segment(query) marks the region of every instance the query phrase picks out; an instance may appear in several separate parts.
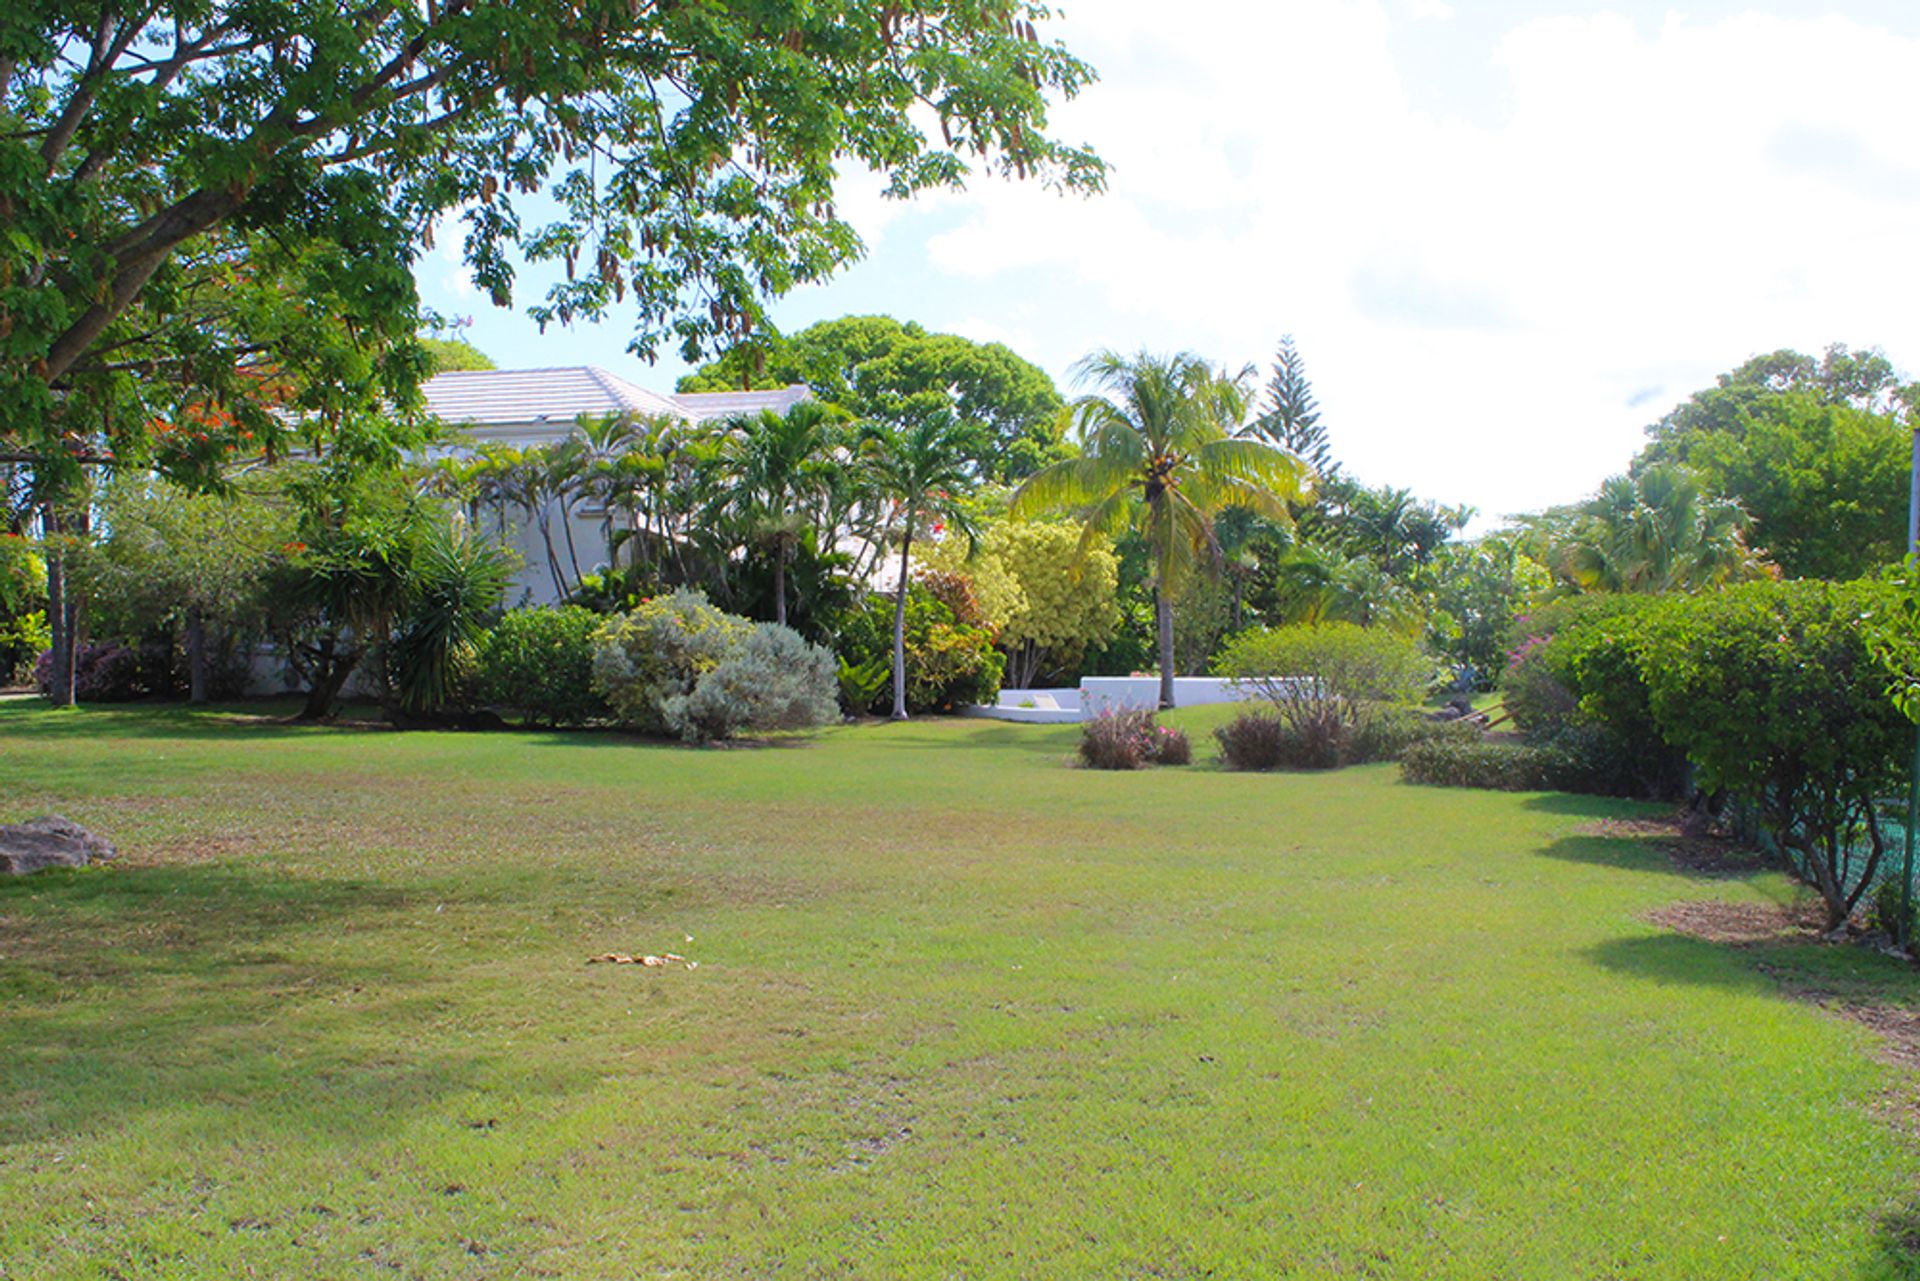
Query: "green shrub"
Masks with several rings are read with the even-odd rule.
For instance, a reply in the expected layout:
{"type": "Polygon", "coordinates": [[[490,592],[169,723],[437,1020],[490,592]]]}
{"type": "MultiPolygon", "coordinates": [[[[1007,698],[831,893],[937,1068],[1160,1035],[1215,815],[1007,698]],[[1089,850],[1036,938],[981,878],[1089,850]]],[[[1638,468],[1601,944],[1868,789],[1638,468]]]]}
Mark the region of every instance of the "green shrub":
{"type": "Polygon", "coordinates": [[[1888,843],[1876,798],[1900,792],[1914,730],[1887,695],[1894,676],[1870,644],[1871,621],[1893,613],[1894,590],[1885,584],[1800,582],[1744,584],[1709,595],[1670,602],[1648,615],[1637,644],[1650,714],[1662,737],[1694,762],[1703,788],[1754,801],[1767,828],[1794,857],[1827,903],[1829,929],[1851,915],[1876,873],[1888,843]]]}
{"type": "Polygon", "coordinates": [[[700,677],[717,667],[744,639],[753,626],[749,621],[717,609],[699,590],[683,588],[670,595],[643,602],[631,612],[605,620],[594,633],[593,686],[622,723],[649,733],[671,732],[663,711],[669,699],[691,696],[700,677]]]}
{"type": "Polygon", "coordinates": [[[1287,728],[1282,753],[1287,764],[1297,768],[1332,768],[1366,758],[1382,732],[1372,724],[1395,706],[1418,700],[1434,672],[1433,666],[1413,641],[1393,632],[1344,623],[1248,630],[1233,638],[1216,662],[1216,671],[1263,696],[1287,728]]]}
{"type": "Polygon", "coordinates": [[[1540,744],[1484,739],[1435,738],[1409,746],[1399,759],[1403,777],[1408,783],[1512,791],[1558,790],[1561,786],[1566,766],[1558,749],[1540,744]]]}
{"type": "Polygon", "coordinates": [[[605,621],[601,615],[579,605],[533,607],[510,611],[479,643],[477,649],[477,697],[482,704],[509,709],[538,725],[581,725],[610,715],[610,707],[594,685],[595,632],[605,621]]]}
{"type": "Polygon", "coordinates": [[[822,647],[812,645],[790,628],[766,622],[754,627],[731,653],[699,678],[690,694],[667,697],[660,711],[667,728],[689,742],[704,742],[727,739],[744,732],[764,733],[816,728],[838,719],[837,674],[834,656],[822,647]]]}
{"type": "Polygon", "coordinates": [[[1916,919],[1920,919],[1920,898],[1916,898],[1910,905],[1914,909],[1907,919],[1905,931],[1901,927],[1901,886],[1897,877],[1884,880],[1875,886],[1867,914],[1867,926],[1879,930],[1896,939],[1911,939],[1917,936],[1914,927],[1916,919]]]}
{"type": "Polygon", "coordinates": [[[1671,611],[1690,608],[1690,597],[1582,598],[1541,610],[1533,621],[1553,624],[1560,629],[1550,634],[1532,634],[1512,652],[1505,684],[1507,706],[1516,724],[1537,741],[1558,740],[1584,761],[1579,790],[1652,799],[1678,799],[1685,795],[1689,773],[1685,754],[1671,743],[1651,708],[1645,645],[1655,623],[1671,611]]]}
{"type": "MultiPolygon", "coordinates": [[[[907,706],[909,713],[946,712],[970,704],[992,704],[998,697],[1005,659],[994,647],[991,630],[957,621],[951,607],[918,583],[909,589],[905,626],[907,706]]],[[[885,675],[870,701],[848,709],[856,713],[885,711],[890,707],[894,602],[892,597],[871,596],[863,607],[842,618],[834,646],[852,680],[841,683],[850,700],[864,692],[867,683],[860,678],[878,668],[885,675]]]]}

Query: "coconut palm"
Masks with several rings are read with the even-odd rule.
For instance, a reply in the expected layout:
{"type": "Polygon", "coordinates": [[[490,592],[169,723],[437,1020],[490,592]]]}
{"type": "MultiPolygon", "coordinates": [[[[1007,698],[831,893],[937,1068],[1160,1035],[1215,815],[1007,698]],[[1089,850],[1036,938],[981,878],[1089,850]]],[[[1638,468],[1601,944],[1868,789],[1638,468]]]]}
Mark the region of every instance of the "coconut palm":
{"type": "Polygon", "coordinates": [[[1125,356],[1106,349],[1080,362],[1076,380],[1094,391],[1074,403],[1074,424],[1083,449],[1079,457],[1048,466],[1024,482],[1012,497],[1011,511],[1017,518],[1070,508],[1082,522],[1086,543],[1132,528],[1143,536],[1149,549],[1160,661],[1160,706],[1173,707],[1175,662],[1171,602],[1182,581],[1198,566],[1213,566],[1220,556],[1212,521],[1223,509],[1245,508],[1284,525],[1292,523],[1287,501],[1303,498],[1311,473],[1298,457],[1266,442],[1234,436],[1248,413],[1251,367],[1234,376],[1218,372],[1193,354],[1125,356]]]}
{"type": "Polygon", "coordinates": [[[895,591],[893,655],[893,720],[907,720],[905,670],[905,617],[912,543],[918,531],[944,523],[971,540],[973,531],[959,496],[974,483],[970,463],[978,442],[977,434],[963,427],[948,413],[942,410],[903,424],[885,424],[869,427],[861,451],[867,489],[900,543],[900,569],[895,591]]]}

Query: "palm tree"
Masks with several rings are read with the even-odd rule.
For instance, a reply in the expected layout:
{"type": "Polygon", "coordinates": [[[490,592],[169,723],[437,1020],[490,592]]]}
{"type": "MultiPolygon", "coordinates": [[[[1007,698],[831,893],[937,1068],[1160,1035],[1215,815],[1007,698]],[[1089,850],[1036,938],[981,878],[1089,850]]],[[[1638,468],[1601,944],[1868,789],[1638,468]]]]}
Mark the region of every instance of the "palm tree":
{"type": "Polygon", "coordinates": [[[973,529],[958,496],[973,483],[970,462],[978,438],[943,410],[904,424],[870,426],[861,446],[868,490],[887,510],[888,526],[898,531],[901,551],[899,579],[895,587],[893,655],[893,721],[907,720],[905,666],[905,619],[912,543],[918,529],[944,522],[971,540],[973,529]]]}
{"type": "Polygon", "coordinates": [[[787,624],[786,566],[803,532],[814,525],[833,470],[829,455],[836,442],[839,411],[821,402],[807,401],[793,407],[786,415],[768,410],[733,423],[727,442],[727,454],[734,485],[729,504],[749,532],[771,545],[776,624],[787,624]]]}
{"type": "Polygon", "coordinates": [[[1614,476],[1574,515],[1553,558],[1555,569],[1584,590],[1647,593],[1694,590],[1731,581],[1768,576],[1772,567],[1746,543],[1751,520],[1737,502],[1706,495],[1696,477],[1679,464],[1655,464],[1632,476],[1614,476]]]}
{"type": "Polygon", "coordinates": [[[1234,435],[1247,414],[1252,368],[1233,376],[1218,372],[1187,352],[1165,357],[1143,352],[1130,357],[1106,349],[1083,360],[1076,371],[1078,381],[1097,390],[1074,403],[1074,423],[1082,445],[1081,456],[1049,466],[1026,480],[1013,496],[1009,511],[1018,518],[1058,509],[1074,509],[1083,523],[1085,542],[1133,528],[1145,538],[1150,554],[1160,661],[1160,706],[1173,707],[1175,662],[1171,600],[1180,583],[1196,564],[1219,559],[1212,518],[1227,508],[1245,508],[1287,526],[1292,522],[1287,500],[1304,498],[1310,470],[1298,457],[1268,443],[1234,435]]]}

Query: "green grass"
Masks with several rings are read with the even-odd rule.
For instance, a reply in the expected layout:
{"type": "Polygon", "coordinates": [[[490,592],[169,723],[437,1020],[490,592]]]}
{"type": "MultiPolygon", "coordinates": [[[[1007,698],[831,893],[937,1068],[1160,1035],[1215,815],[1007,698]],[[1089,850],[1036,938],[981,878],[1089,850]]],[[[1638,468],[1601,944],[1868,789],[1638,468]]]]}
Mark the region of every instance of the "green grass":
{"type": "Polygon", "coordinates": [[[1701,882],[1642,845],[1580,831],[1622,803],[1407,788],[1389,766],[1322,776],[1240,776],[1211,767],[1104,775],[1068,767],[1075,730],[950,721],[838,730],[809,745],[695,752],[603,735],[382,733],[285,727],[167,709],[57,713],[0,702],[0,821],[55,810],[108,833],[127,850],[119,866],[0,884],[0,1277],[911,1277],[1852,1278],[1908,1276],[1916,1157],[1887,1120],[1887,1091],[1913,1092],[1860,1026],[1783,995],[1772,973],[1790,970],[1914,1003],[1912,977],[1882,957],[1816,948],[1728,949],[1658,929],[1640,916],[1674,898],[1781,899],[1794,891],[1777,875],[1701,882]],[[697,970],[584,964],[606,950],[686,953],[697,970]]]}

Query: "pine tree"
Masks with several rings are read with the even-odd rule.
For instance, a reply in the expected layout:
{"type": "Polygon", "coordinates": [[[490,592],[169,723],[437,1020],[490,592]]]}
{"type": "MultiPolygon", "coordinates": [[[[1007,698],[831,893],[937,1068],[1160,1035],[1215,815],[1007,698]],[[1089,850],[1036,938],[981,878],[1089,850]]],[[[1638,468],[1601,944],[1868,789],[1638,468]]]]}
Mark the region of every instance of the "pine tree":
{"type": "Polygon", "coordinates": [[[1327,430],[1319,421],[1319,408],[1304,370],[1304,365],[1291,335],[1285,335],[1280,342],[1272,376],[1266,390],[1266,409],[1254,422],[1254,430],[1274,444],[1290,451],[1305,461],[1322,477],[1330,478],[1338,472],[1338,465],[1332,458],[1327,430]]]}

